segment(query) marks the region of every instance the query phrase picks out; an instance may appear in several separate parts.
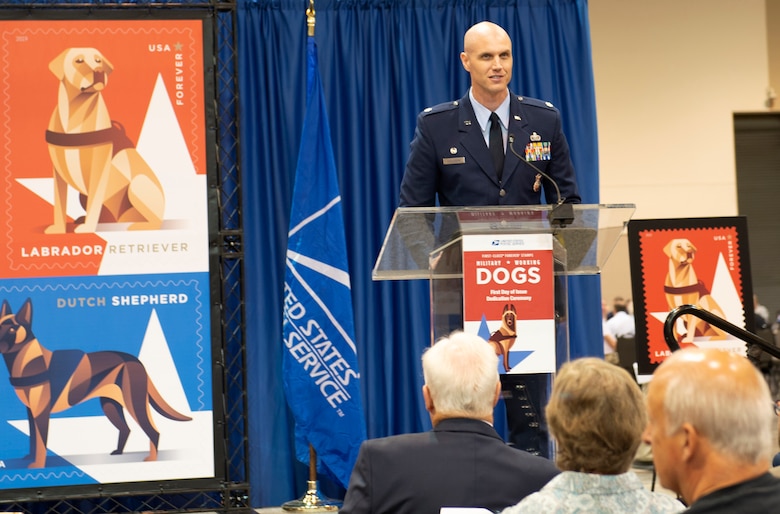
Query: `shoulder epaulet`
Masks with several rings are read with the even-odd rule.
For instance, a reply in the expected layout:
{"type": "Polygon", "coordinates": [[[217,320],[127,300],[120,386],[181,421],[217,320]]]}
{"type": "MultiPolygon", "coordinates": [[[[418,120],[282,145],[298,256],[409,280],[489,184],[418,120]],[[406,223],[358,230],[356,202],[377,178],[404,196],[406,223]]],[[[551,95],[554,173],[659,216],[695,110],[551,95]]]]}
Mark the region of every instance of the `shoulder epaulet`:
{"type": "Polygon", "coordinates": [[[535,98],[521,96],[517,96],[518,100],[525,105],[527,105],[555,110],[556,110],[555,106],[551,102],[547,101],[540,100],[535,98]]]}
{"type": "Polygon", "coordinates": [[[430,114],[434,114],[440,112],[448,111],[454,109],[458,107],[460,102],[457,100],[449,102],[443,103],[430,107],[424,109],[421,114],[424,116],[426,116],[430,114]]]}

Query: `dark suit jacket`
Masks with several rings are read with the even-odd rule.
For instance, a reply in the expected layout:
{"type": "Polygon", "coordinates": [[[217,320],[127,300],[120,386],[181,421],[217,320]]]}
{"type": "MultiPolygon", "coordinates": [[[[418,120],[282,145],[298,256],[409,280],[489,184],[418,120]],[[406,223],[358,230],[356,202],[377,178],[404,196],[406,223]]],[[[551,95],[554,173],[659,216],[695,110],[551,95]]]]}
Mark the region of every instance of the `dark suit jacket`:
{"type": "MultiPolygon", "coordinates": [[[[474,113],[468,94],[457,101],[438,105],[419,114],[415,134],[400,191],[400,207],[434,206],[437,193],[440,206],[536,205],[541,203],[541,191],[536,192],[533,188],[537,172],[525,161],[525,150],[528,143],[549,143],[549,160],[534,160],[530,162],[556,181],[567,203],[581,203],[567,140],[562,130],[560,114],[552,104],[531,98],[513,95],[510,91],[510,113],[509,134],[502,178],[500,182],[474,113]],[[510,145],[522,158],[512,152],[510,145]]],[[[546,202],[555,204],[558,200],[554,187],[544,180],[543,187],[546,202]]]]}
{"type": "Polygon", "coordinates": [[[352,474],[341,514],[438,514],[442,506],[459,507],[483,507],[497,511],[514,504],[526,496],[537,491],[559,472],[550,460],[530,454],[506,445],[491,426],[479,420],[457,418],[442,421],[430,432],[401,435],[365,441],[362,445],[352,474]]]}

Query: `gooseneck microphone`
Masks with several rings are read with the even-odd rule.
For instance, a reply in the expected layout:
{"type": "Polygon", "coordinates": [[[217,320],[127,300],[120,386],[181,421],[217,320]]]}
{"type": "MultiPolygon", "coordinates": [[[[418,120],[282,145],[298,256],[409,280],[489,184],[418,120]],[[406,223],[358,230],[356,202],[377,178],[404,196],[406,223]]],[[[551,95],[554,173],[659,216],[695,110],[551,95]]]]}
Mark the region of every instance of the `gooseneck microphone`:
{"type": "Polygon", "coordinates": [[[522,162],[533,169],[536,173],[548,181],[552,184],[556,192],[557,202],[552,208],[548,216],[548,220],[551,225],[563,226],[571,224],[574,219],[574,215],[573,204],[569,204],[565,203],[565,198],[561,196],[560,188],[555,180],[549,175],[530,162],[525,157],[518,154],[513,145],[514,141],[514,135],[509,133],[508,140],[508,145],[512,153],[522,162]]]}

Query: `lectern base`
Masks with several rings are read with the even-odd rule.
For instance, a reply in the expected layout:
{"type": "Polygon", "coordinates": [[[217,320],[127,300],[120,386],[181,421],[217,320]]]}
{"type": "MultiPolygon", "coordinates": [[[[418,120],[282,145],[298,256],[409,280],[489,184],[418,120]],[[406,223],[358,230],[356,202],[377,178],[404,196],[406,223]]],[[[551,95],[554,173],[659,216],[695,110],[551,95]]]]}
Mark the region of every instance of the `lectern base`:
{"type": "Polygon", "coordinates": [[[508,429],[507,442],[513,446],[529,453],[547,458],[555,458],[551,451],[548,429],[544,409],[548,401],[552,374],[501,374],[502,395],[505,404],[508,429]]]}

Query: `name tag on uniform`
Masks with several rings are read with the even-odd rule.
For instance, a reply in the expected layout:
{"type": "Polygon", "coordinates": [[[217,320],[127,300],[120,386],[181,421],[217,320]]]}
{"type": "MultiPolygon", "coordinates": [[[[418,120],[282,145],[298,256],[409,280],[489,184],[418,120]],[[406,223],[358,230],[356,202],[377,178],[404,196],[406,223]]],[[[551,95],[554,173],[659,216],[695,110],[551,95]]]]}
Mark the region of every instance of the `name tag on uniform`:
{"type": "Polygon", "coordinates": [[[450,158],[443,158],[442,160],[442,164],[444,165],[465,164],[465,157],[452,157],[450,158]]]}

